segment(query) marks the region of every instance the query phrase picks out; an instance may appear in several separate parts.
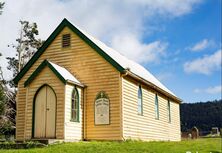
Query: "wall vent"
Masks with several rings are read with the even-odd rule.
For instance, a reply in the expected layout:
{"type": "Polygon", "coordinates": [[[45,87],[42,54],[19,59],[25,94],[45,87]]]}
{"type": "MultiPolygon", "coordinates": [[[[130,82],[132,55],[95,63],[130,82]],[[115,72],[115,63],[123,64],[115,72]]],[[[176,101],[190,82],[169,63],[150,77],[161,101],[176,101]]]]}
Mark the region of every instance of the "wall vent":
{"type": "Polygon", "coordinates": [[[68,47],[72,44],[69,43],[71,43],[71,39],[69,38],[71,38],[70,34],[64,34],[62,37],[62,46],[63,48],[68,47]]]}

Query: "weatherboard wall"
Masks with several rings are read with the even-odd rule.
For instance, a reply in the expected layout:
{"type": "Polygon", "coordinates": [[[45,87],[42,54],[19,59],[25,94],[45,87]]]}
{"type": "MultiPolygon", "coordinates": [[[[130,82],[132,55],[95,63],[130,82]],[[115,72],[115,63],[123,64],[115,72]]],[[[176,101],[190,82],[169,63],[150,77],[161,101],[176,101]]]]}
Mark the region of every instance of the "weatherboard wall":
{"type": "Polygon", "coordinates": [[[83,137],[83,127],[82,129],[83,121],[82,115],[83,111],[83,106],[82,97],[83,97],[82,93],[82,89],[78,87],[76,87],[78,92],[79,97],[79,120],[77,121],[71,121],[71,105],[72,93],[75,87],[75,86],[67,84],[65,88],[65,122],[65,139],[68,140],[81,140],[83,137]]]}
{"type": "MultiPolygon", "coordinates": [[[[24,87],[24,83],[27,79],[38,66],[46,59],[65,68],[70,72],[82,83],[87,86],[84,94],[86,95],[84,100],[86,103],[85,107],[86,111],[85,117],[86,121],[85,135],[85,139],[93,139],[120,140],[121,138],[121,108],[120,104],[121,100],[121,82],[120,73],[109,63],[67,27],[63,29],[39,58],[26,73],[18,83],[17,106],[17,110],[16,139],[21,140],[25,138],[29,138],[31,129],[31,105],[29,104],[31,100],[35,90],[32,91],[32,94],[27,94],[29,89],[24,87]],[[99,91],[104,91],[108,94],[110,101],[110,125],[94,125],[94,101],[96,96],[99,91]],[[69,47],[63,48],[61,43],[62,35],[67,33],[71,33],[71,46],[69,47]],[[25,100],[28,96],[30,100],[25,100]],[[27,124],[25,121],[28,116],[27,124]]],[[[64,88],[62,84],[58,92],[61,95],[59,100],[61,111],[56,110],[59,114],[60,121],[58,124],[60,127],[58,138],[64,138],[64,99],[65,97],[64,92],[64,88]]],[[[42,83],[47,83],[47,80],[44,82],[44,78],[40,78],[40,74],[34,79],[39,79],[43,81],[38,83],[37,82],[38,86],[42,83]]]]}
{"type": "Polygon", "coordinates": [[[150,140],[163,140],[180,141],[180,125],[179,108],[179,104],[171,101],[171,123],[169,123],[168,119],[167,106],[167,102],[168,98],[158,93],[159,105],[159,120],[155,119],[155,96],[156,92],[149,87],[142,84],[142,93],[143,113],[142,115],[138,114],[138,110],[137,103],[139,83],[136,81],[125,76],[122,80],[123,85],[122,86],[123,90],[122,94],[123,104],[123,135],[124,139],[150,140]]]}
{"type": "MultiPolygon", "coordinates": [[[[50,86],[54,91],[56,95],[56,129],[56,138],[61,139],[65,136],[63,136],[64,124],[64,120],[63,116],[64,112],[64,95],[65,87],[63,83],[57,77],[52,71],[52,70],[47,67],[45,67],[31,83],[27,86],[26,91],[26,106],[25,121],[24,119],[25,125],[25,139],[31,139],[32,137],[33,109],[33,105],[34,97],[37,91],[42,85],[46,84],[50,86]]],[[[21,113],[20,111],[17,113],[21,113]]]]}

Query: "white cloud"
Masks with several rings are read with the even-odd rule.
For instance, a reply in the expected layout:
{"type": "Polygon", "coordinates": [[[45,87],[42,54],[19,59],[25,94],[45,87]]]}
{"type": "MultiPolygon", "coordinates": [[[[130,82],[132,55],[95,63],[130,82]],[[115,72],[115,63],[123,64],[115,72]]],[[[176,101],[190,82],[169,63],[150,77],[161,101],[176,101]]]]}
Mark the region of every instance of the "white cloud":
{"type": "Polygon", "coordinates": [[[195,88],[197,89],[194,89],[194,93],[201,93],[202,90],[198,89],[200,88],[195,88]]]}
{"type": "MultiPolygon", "coordinates": [[[[0,27],[1,31],[0,40],[0,51],[3,51],[3,56],[11,56],[15,54],[6,45],[13,43],[18,36],[19,32],[19,20],[27,20],[31,22],[37,22],[40,33],[39,38],[46,39],[55,28],[61,21],[65,17],[73,23],[105,42],[112,47],[119,48],[123,51],[133,51],[138,53],[129,52],[125,53],[124,54],[131,58],[135,53],[136,59],[141,59],[140,63],[152,61],[158,59],[158,54],[162,55],[165,51],[167,44],[159,41],[155,41],[150,43],[145,43],[142,41],[145,35],[143,35],[153,29],[153,19],[157,20],[157,17],[165,17],[169,18],[178,17],[190,13],[197,4],[201,3],[202,0],[187,0],[185,1],[177,0],[125,0],[121,1],[117,0],[107,0],[103,1],[97,0],[92,1],[88,0],[78,1],[80,0],[21,0],[17,3],[11,0],[6,0],[5,8],[4,8],[3,13],[0,17],[0,27]],[[130,40],[132,44],[124,42],[125,46],[115,40],[121,40],[130,40]],[[129,48],[129,44],[133,47],[138,47],[137,49],[129,48]],[[157,53],[153,51],[157,49],[157,53]],[[125,38],[119,38],[123,36],[125,38]],[[125,37],[129,36],[129,38],[125,37]]],[[[4,60],[0,64],[1,66],[6,67],[6,61],[4,60]]]]}
{"type": "Polygon", "coordinates": [[[194,51],[199,51],[204,49],[207,48],[208,44],[209,43],[207,39],[202,40],[201,42],[199,42],[192,47],[191,50],[194,51]]]}
{"type": "Polygon", "coordinates": [[[210,87],[206,89],[206,92],[210,94],[217,94],[222,93],[222,86],[220,85],[221,86],[210,87]]]}
{"type": "Polygon", "coordinates": [[[173,74],[168,72],[164,72],[166,73],[161,73],[156,75],[157,79],[162,82],[163,81],[165,81],[173,77],[173,74]]]}
{"type": "Polygon", "coordinates": [[[204,50],[205,49],[209,47],[214,45],[214,42],[212,40],[204,39],[203,40],[197,43],[189,49],[192,51],[196,51],[195,52],[204,50]]]}
{"type": "Polygon", "coordinates": [[[184,64],[184,71],[188,73],[199,73],[203,74],[208,75],[215,71],[220,70],[221,70],[222,62],[221,55],[222,57],[222,50],[219,50],[214,53],[215,54],[209,55],[207,55],[201,58],[196,59],[192,61],[189,61],[184,64]]]}
{"type": "Polygon", "coordinates": [[[168,44],[164,42],[159,41],[155,41],[147,44],[146,43],[142,43],[133,35],[120,35],[122,34],[115,36],[112,40],[111,45],[113,48],[117,50],[124,55],[133,60],[140,63],[145,63],[152,62],[157,63],[162,56],[164,56],[168,44]]]}
{"type": "Polygon", "coordinates": [[[203,0],[124,0],[130,3],[132,3],[138,5],[138,4],[143,6],[143,7],[148,9],[149,10],[153,10],[149,12],[146,13],[150,13],[154,12],[155,14],[158,13],[162,15],[170,15],[174,17],[180,16],[191,12],[195,4],[197,4],[201,2],[203,0]]]}
{"type": "Polygon", "coordinates": [[[201,93],[214,94],[218,94],[222,93],[222,86],[221,85],[217,85],[219,86],[209,87],[205,89],[198,89],[200,88],[194,89],[195,94],[196,93],[201,93]]]}

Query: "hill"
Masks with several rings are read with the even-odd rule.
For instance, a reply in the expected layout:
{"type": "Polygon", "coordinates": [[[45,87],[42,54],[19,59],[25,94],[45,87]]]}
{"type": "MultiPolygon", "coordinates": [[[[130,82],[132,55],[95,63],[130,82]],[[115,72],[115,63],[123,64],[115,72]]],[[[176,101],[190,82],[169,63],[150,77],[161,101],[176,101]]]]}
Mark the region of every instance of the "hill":
{"type": "Polygon", "coordinates": [[[181,120],[181,129],[184,133],[185,132],[189,129],[190,129],[194,126],[195,126],[201,131],[210,131],[212,127],[217,127],[222,128],[222,100],[216,100],[212,101],[205,102],[191,103],[185,103],[181,104],[180,108],[181,120]]]}

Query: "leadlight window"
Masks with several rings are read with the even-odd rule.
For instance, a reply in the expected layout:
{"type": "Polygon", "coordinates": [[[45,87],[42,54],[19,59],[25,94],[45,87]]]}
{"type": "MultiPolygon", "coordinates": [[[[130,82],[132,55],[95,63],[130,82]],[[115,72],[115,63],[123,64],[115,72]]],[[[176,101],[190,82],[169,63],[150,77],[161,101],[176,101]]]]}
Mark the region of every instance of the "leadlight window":
{"type": "Polygon", "coordinates": [[[168,118],[168,122],[171,123],[171,110],[170,101],[168,100],[167,106],[168,118]]]}
{"type": "Polygon", "coordinates": [[[73,121],[78,122],[79,120],[79,96],[78,92],[76,88],[74,88],[72,93],[71,104],[71,121],[73,121]]]}
{"type": "Polygon", "coordinates": [[[142,101],[142,91],[141,86],[139,86],[138,93],[138,114],[141,115],[143,114],[143,110],[142,101]]]}
{"type": "Polygon", "coordinates": [[[155,118],[158,119],[159,119],[159,107],[158,96],[159,95],[155,94],[155,118]]]}

